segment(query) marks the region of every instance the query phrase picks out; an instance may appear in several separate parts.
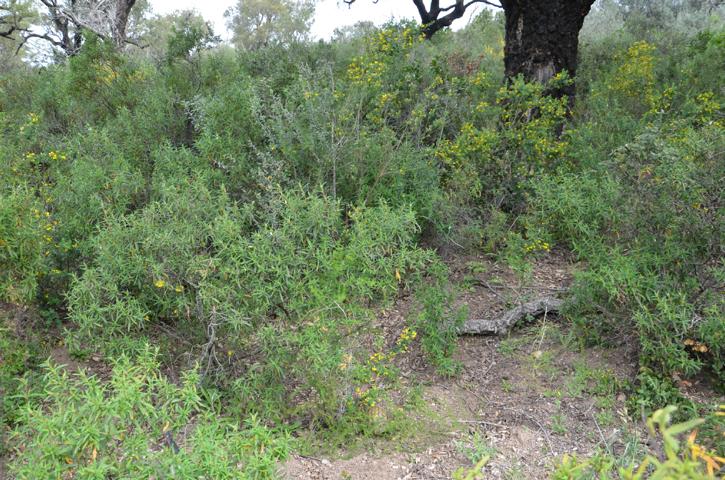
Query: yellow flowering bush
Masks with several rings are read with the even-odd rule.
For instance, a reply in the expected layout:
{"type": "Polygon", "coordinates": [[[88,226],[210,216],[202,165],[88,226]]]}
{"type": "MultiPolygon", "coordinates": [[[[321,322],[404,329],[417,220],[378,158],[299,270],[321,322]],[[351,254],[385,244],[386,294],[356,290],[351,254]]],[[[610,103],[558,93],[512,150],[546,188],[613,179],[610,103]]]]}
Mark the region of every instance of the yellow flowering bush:
{"type": "Polygon", "coordinates": [[[407,103],[413,101],[415,89],[419,74],[410,59],[417,46],[423,42],[423,38],[418,28],[405,23],[401,25],[388,25],[366,39],[365,52],[351,61],[347,69],[347,79],[352,90],[349,94],[355,98],[362,97],[363,101],[368,100],[370,105],[365,114],[367,119],[376,127],[399,121],[399,117],[406,114],[407,103]]]}
{"type": "Polygon", "coordinates": [[[631,45],[617,60],[619,64],[614,73],[613,77],[608,80],[607,86],[614,97],[620,101],[623,107],[636,114],[641,114],[656,107],[657,97],[656,93],[655,76],[656,59],[655,54],[656,47],[645,41],[639,41],[631,45]]]}
{"type": "MultiPolygon", "coordinates": [[[[566,99],[557,99],[546,95],[543,86],[518,80],[499,90],[495,105],[479,104],[480,110],[496,112],[501,122],[498,127],[478,128],[469,122],[463,124],[455,140],[442,140],[436,147],[435,154],[443,168],[445,185],[452,192],[463,192],[465,197],[472,198],[482,203],[491,202],[497,205],[503,204],[511,208],[520,208],[527,182],[545,171],[555,168],[566,160],[568,145],[566,137],[557,135],[557,129],[565,120],[567,112],[566,99]]],[[[558,83],[565,83],[569,81],[564,75],[553,80],[558,83]]]]}

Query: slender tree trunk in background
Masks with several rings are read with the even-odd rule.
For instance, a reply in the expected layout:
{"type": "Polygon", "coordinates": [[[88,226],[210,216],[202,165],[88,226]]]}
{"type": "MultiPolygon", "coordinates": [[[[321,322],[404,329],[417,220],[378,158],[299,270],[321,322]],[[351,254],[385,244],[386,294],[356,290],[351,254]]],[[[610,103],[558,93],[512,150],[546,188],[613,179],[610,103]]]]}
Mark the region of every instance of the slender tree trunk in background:
{"type": "MultiPolygon", "coordinates": [[[[506,19],[504,56],[505,72],[506,78],[512,78],[520,74],[528,81],[536,81],[545,83],[558,73],[566,70],[572,78],[576,74],[579,32],[594,0],[501,0],[506,19]]],[[[550,92],[557,96],[568,96],[570,106],[573,102],[575,91],[573,82],[570,86],[550,92]]]]}

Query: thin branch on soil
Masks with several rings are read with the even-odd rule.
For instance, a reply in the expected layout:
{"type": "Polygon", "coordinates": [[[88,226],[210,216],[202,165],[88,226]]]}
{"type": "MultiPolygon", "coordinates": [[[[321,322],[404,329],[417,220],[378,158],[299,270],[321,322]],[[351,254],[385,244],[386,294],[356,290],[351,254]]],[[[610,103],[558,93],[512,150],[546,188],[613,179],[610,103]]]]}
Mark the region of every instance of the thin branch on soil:
{"type": "Polygon", "coordinates": [[[548,432],[536,418],[526,413],[506,406],[497,402],[493,402],[479,395],[472,390],[456,382],[457,385],[475,396],[483,403],[493,405],[499,408],[513,413],[517,415],[525,417],[532,422],[535,423],[543,434],[549,451],[552,456],[555,454],[551,442],[548,432]]]}
{"type": "Polygon", "coordinates": [[[503,408],[523,416],[525,417],[537,425],[540,430],[543,434],[550,453],[553,457],[555,454],[550,439],[548,432],[538,420],[534,417],[524,412],[515,410],[507,407],[501,407],[503,408]]]}
{"type": "Polygon", "coordinates": [[[612,453],[609,445],[605,438],[603,433],[593,412],[591,412],[591,416],[596,426],[601,439],[601,443],[602,443],[609,454],[611,454],[612,453]]]}
{"type": "Polygon", "coordinates": [[[479,279],[473,279],[472,283],[482,286],[486,287],[491,290],[527,290],[540,291],[561,292],[565,292],[569,290],[567,288],[557,287],[533,286],[525,286],[515,287],[508,285],[493,285],[493,286],[486,282],[479,279]]]}
{"type": "Polygon", "coordinates": [[[505,425],[487,421],[483,420],[456,420],[460,423],[473,424],[480,424],[501,428],[510,428],[510,426],[505,425]]]}
{"type": "MultiPolygon", "coordinates": [[[[489,365],[488,366],[481,376],[486,377],[487,375],[491,370],[495,364],[494,359],[495,352],[495,348],[491,348],[490,353],[489,365]]],[[[487,342],[487,346],[491,346],[488,344],[487,342]]]]}

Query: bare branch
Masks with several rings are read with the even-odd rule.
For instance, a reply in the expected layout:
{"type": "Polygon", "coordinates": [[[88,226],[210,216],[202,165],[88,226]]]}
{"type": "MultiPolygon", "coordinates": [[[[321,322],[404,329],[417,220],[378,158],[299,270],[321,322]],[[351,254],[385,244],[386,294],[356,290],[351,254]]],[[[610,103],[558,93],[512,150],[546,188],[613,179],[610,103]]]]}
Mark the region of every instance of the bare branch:
{"type": "Polygon", "coordinates": [[[71,56],[78,52],[82,43],[82,29],[91,32],[106,41],[112,41],[118,50],[128,43],[142,48],[146,47],[126,37],[126,29],[130,14],[137,0],[89,0],[82,2],[73,0],[68,5],[55,0],[38,0],[38,4],[45,8],[43,15],[47,20],[46,33],[39,33],[36,28],[27,25],[31,17],[30,13],[26,16],[5,6],[0,6],[0,37],[19,42],[17,53],[30,39],[41,39],[62,50],[66,55],[71,56]]]}
{"type": "Polygon", "coordinates": [[[40,34],[26,31],[20,39],[19,45],[16,49],[15,54],[17,55],[23,47],[29,39],[36,38],[44,40],[59,48],[65,49],[63,42],[55,39],[47,34],[40,34]]]}
{"type": "MultiPolygon", "coordinates": [[[[455,0],[455,2],[445,7],[441,7],[439,0],[431,0],[429,8],[426,8],[424,0],[412,0],[420,16],[423,32],[427,38],[431,38],[436,32],[451,25],[454,20],[462,17],[467,9],[471,6],[478,3],[484,4],[496,8],[503,8],[503,2],[508,0],[502,0],[501,4],[488,0],[470,0],[466,2],[463,0],[455,0]],[[446,15],[440,16],[443,12],[446,15]]],[[[351,6],[357,0],[342,0],[346,5],[351,6]]],[[[373,0],[374,4],[379,0],[373,0]]]]}

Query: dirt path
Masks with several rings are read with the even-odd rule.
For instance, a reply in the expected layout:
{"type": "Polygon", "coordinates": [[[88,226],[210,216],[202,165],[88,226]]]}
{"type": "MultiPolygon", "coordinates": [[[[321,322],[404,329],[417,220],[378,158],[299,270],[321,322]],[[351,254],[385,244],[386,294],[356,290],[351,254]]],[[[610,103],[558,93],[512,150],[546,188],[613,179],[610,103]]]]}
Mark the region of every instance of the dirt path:
{"type": "MultiPolygon", "coordinates": [[[[430,479],[450,478],[458,468],[470,468],[483,454],[492,457],[484,469],[485,478],[517,479],[546,478],[554,461],[565,453],[586,456],[601,448],[620,453],[636,447],[637,439],[626,438],[627,424],[623,395],[616,395],[618,382],[636,373],[636,363],[624,348],[579,350],[554,316],[518,329],[506,338],[475,336],[460,338],[457,356],[463,367],[461,374],[453,379],[440,378],[431,370],[421,352],[415,349],[398,364],[405,378],[415,378],[423,384],[422,395],[430,421],[428,425],[436,434],[426,431],[426,420],[416,419],[418,427],[411,444],[383,442],[363,452],[353,451],[341,452],[332,458],[294,455],[282,468],[283,477],[290,479],[353,479],[357,480],[430,479]]],[[[459,302],[468,305],[470,318],[492,318],[518,302],[565,288],[570,283],[572,266],[564,254],[552,254],[538,260],[528,283],[523,286],[510,270],[475,257],[449,259],[453,281],[467,288],[459,298],[459,302]]],[[[404,299],[380,317],[381,326],[392,335],[403,327],[410,308],[409,301],[404,299]]]]}

